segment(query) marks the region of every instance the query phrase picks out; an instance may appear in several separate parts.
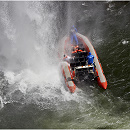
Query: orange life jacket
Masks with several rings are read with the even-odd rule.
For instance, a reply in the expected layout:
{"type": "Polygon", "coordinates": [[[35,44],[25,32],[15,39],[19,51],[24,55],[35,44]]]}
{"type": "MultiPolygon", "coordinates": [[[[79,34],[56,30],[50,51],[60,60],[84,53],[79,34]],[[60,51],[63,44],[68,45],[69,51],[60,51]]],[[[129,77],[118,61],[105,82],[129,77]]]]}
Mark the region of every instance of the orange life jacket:
{"type": "Polygon", "coordinates": [[[71,53],[83,52],[82,50],[76,50],[71,53]]]}

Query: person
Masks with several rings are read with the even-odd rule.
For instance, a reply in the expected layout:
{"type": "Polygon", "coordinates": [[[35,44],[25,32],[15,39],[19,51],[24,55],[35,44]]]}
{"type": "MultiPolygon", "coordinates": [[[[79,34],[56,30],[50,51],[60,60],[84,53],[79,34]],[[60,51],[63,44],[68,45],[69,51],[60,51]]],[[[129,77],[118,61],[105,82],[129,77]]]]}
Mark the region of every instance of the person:
{"type": "MultiPolygon", "coordinates": [[[[70,63],[70,59],[73,59],[71,57],[64,54],[63,62],[64,61],[68,61],[66,62],[70,63]]],[[[72,79],[75,77],[75,73],[74,69],[71,69],[71,73],[72,79]]]]}
{"type": "MultiPolygon", "coordinates": [[[[94,56],[90,54],[92,53],[90,51],[88,57],[87,55],[88,65],[89,65],[93,64],[94,66],[93,58],[94,60],[94,56]]],[[[93,66],[93,70],[94,72],[94,68],[93,66]]]]}
{"type": "Polygon", "coordinates": [[[70,36],[71,44],[73,44],[73,40],[75,40],[75,41],[78,46],[78,40],[76,35],[77,31],[77,30],[74,26],[74,24],[71,28],[70,32],[70,36]]]}
{"type": "Polygon", "coordinates": [[[88,57],[87,55],[88,65],[94,64],[93,63],[94,56],[90,54],[92,53],[90,51],[88,57]]]}
{"type": "Polygon", "coordinates": [[[71,57],[66,55],[65,54],[63,60],[68,62],[69,64],[70,62],[71,57]]]}
{"type": "Polygon", "coordinates": [[[77,45],[74,50],[73,49],[72,53],[83,52],[77,45]]]}

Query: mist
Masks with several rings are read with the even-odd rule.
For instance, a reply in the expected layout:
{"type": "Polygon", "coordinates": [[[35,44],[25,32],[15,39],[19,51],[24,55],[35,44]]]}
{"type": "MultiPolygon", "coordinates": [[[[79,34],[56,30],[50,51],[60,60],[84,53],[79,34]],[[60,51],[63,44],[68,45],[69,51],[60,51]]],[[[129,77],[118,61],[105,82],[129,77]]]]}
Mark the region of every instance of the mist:
{"type": "MultiPolygon", "coordinates": [[[[2,29],[0,39],[1,39],[0,46],[0,63],[1,69],[4,73],[4,78],[9,84],[5,87],[3,85],[1,95],[3,99],[3,104],[10,102],[33,103],[40,104],[44,108],[49,107],[52,105],[59,106],[60,102],[67,100],[68,101],[73,100],[77,100],[79,103],[82,98],[80,95],[74,94],[72,97],[69,92],[65,92],[59,73],[58,46],[59,37],[62,33],[59,27],[64,24],[65,21],[60,21],[61,19],[59,15],[59,9],[61,9],[64,4],[60,4],[53,2],[1,2],[0,11],[0,28],[2,29]],[[6,93],[3,92],[6,88],[6,93]]],[[[88,100],[84,102],[89,102],[88,100]]]]}
{"type": "Polygon", "coordinates": [[[57,29],[55,19],[56,21],[57,9],[53,13],[48,11],[49,6],[54,6],[48,4],[47,7],[46,3],[35,2],[1,2],[0,12],[0,26],[1,30],[0,35],[1,33],[0,40],[1,38],[0,47],[0,64],[1,68],[4,72],[5,78],[9,83],[7,96],[8,94],[9,100],[22,100],[16,96],[13,95],[19,95],[19,97],[23,98],[25,94],[29,92],[33,89],[42,91],[40,87],[44,89],[47,87],[51,87],[59,84],[59,78],[57,64],[57,60],[56,55],[58,54],[54,51],[55,49],[55,45],[57,37],[57,32],[56,34],[57,29]],[[55,33],[53,32],[55,28],[55,33]],[[53,51],[53,56],[52,54],[53,51]]]}

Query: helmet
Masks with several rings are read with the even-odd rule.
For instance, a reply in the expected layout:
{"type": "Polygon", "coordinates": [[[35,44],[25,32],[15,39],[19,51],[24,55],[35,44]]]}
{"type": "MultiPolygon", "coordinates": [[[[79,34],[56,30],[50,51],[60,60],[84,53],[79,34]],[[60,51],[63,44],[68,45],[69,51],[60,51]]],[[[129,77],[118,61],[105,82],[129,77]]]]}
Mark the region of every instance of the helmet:
{"type": "Polygon", "coordinates": [[[91,55],[91,52],[89,52],[89,55],[91,55]]]}

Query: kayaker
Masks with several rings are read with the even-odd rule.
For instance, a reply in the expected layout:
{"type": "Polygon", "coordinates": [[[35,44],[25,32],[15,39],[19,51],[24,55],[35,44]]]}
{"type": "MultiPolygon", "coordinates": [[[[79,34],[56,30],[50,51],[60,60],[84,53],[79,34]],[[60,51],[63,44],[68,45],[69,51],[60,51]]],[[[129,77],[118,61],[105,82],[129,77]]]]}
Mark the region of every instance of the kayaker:
{"type": "Polygon", "coordinates": [[[78,46],[78,40],[76,35],[77,31],[77,30],[74,26],[74,24],[71,28],[70,32],[70,36],[71,44],[73,44],[73,40],[75,40],[75,41],[78,46]]]}

